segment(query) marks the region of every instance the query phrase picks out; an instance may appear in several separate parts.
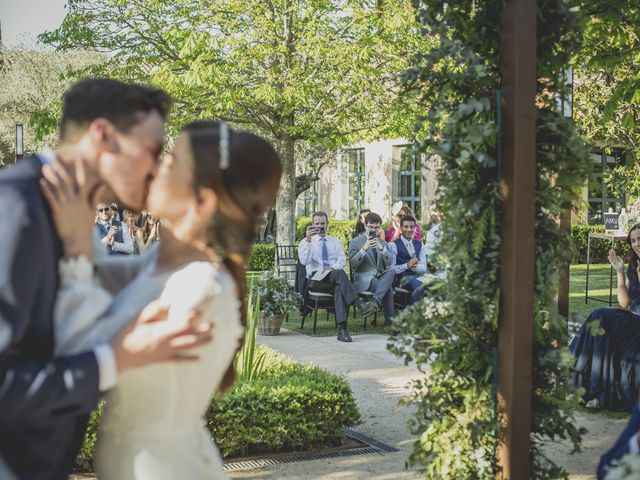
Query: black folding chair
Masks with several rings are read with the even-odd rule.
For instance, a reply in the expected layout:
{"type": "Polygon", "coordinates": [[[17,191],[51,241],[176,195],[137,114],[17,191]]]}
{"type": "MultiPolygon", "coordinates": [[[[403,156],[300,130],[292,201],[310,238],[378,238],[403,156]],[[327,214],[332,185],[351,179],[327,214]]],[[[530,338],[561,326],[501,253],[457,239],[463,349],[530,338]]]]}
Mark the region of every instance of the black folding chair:
{"type": "MultiPolygon", "coordinates": [[[[373,296],[374,296],[373,292],[367,291],[358,292],[358,296],[363,302],[374,301],[373,296]]],[[[373,319],[371,323],[373,326],[377,326],[377,311],[375,311],[373,315],[373,319]]],[[[363,316],[363,327],[366,331],[367,323],[367,318],[363,316]]],[[[353,285],[353,270],[350,269],[349,279],[353,285]]],[[[353,305],[353,317],[355,320],[356,314],[356,309],[357,309],[356,305],[353,305]]]]}
{"type": "Polygon", "coordinates": [[[406,308],[409,304],[410,299],[412,292],[398,285],[394,287],[394,308],[396,312],[406,308]]]}
{"type": "Polygon", "coordinates": [[[330,313],[333,313],[335,318],[334,287],[317,282],[311,289],[309,286],[309,281],[306,277],[306,268],[297,260],[296,269],[296,277],[295,290],[303,296],[303,303],[301,307],[301,312],[302,316],[300,328],[303,330],[306,316],[313,312],[313,334],[316,334],[317,320],[317,313],[318,309],[325,309],[327,313],[327,321],[330,313]]]}
{"type": "Polygon", "coordinates": [[[296,269],[296,265],[298,260],[297,245],[282,245],[276,244],[275,253],[275,268],[278,276],[287,276],[292,282],[295,281],[296,269]]]}

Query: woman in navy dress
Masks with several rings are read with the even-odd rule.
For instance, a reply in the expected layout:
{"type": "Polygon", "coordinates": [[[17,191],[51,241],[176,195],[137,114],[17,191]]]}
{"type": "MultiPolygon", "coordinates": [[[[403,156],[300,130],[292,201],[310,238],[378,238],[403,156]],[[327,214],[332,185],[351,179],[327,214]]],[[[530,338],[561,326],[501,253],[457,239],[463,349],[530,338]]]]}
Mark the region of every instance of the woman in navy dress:
{"type": "Polygon", "coordinates": [[[631,247],[630,262],[625,274],[624,262],[613,249],[609,253],[609,260],[617,275],[617,297],[620,308],[598,308],[591,313],[569,346],[576,359],[573,377],[574,382],[585,389],[584,399],[586,408],[604,408],[614,410],[630,410],[637,401],[640,385],[640,224],[635,224],[628,233],[627,242],[631,247]]]}

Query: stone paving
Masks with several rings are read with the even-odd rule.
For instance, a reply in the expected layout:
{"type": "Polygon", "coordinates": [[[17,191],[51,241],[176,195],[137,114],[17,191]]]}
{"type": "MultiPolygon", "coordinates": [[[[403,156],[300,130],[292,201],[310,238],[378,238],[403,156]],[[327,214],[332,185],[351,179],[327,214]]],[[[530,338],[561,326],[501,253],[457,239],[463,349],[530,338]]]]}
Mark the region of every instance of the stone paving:
{"type": "MultiPolygon", "coordinates": [[[[386,350],[387,335],[355,335],[351,344],[338,343],[334,337],[312,337],[285,330],[278,336],[259,336],[259,342],[264,343],[302,363],[313,363],[334,373],[345,375],[351,387],[361,412],[363,421],[356,429],[391,446],[398,448],[399,452],[284,464],[251,471],[235,472],[229,476],[235,479],[323,479],[351,479],[376,480],[422,478],[418,473],[405,470],[405,461],[410,451],[413,440],[406,427],[410,412],[408,408],[397,408],[398,400],[407,392],[405,384],[420,374],[415,367],[405,366],[403,362],[386,350]]],[[[568,445],[553,443],[544,447],[552,459],[562,465],[569,471],[571,480],[595,480],[595,472],[600,455],[612,444],[626,423],[626,419],[616,419],[601,415],[580,412],[575,415],[579,426],[587,428],[588,432],[583,438],[582,452],[571,455],[568,445]]]]}

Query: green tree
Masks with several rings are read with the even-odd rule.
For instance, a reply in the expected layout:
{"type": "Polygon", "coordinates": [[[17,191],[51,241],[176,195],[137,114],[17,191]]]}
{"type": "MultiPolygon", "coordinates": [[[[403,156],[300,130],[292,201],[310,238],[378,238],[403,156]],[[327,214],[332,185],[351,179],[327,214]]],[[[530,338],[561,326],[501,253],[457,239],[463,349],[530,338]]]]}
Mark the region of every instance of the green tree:
{"type": "Polygon", "coordinates": [[[14,132],[15,124],[24,124],[24,151],[36,151],[46,146],[53,147],[57,143],[56,128],[61,96],[72,81],[65,74],[72,68],[87,67],[101,61],[96,55],[78,51],[62,53],[37,51],[20,48],[14,49],[0,49],[0,164],[12,163],[14,159],[14,132]]]}
{"type": "Polygon", "coordinates": [[[640,198],[640,178],[637,161],[640,150],[640,75],[637,67],[640,62],[640,2],[636,0],[614,1],[582,0],[580,7],[584,32],[583,47],[576,57],[574,118],[591,145],[600,147],[607,151],[614,147],[623,147],[627,152],[626,163],[615,168],[606,179],[614,195],[620,198],[626,195],[630,202],[640,198]]]}
{"type": "MultiPolygon", "coordinates": [[[[502,0],[459,0],[455,2],[417,0],[419,20],[425,31],[439,39],[434,47],[415,57],[414,67],[406,72],[407,87],[422,91],[430,106],[415,127],[422,151],[439,154],[437,207],[444,213],[441,225],[441,239],[435,259],[447,271],[447,281],[431,284],[425,299],[403,310],[394,321],[399,333],[390,339],[390,349],[428,374],[414,383],[407,402],[417,407],[409,427],[418,436],[408,462],[423,466],[425,479],[493,479],[500,474],[495,452],[501,435],[501,410],[496,398],[499,369],[497,346],[500,309],[500,254],[503,193],[501,186],[500,144],[501,34],[502,0]]],[[[532,311],[521,313],[533,316],[533,339],[529,479],[568,478],[566,472],[552,461],[542,448],[545,442],[561,439],[579,449],[581,431],[577,429],[571,412],[577,402],[568,381],[574,359],[561,346],[567,343],[566,320],[559,315],[554,300],[558,290],[558,270],[569,261],[570,236],[559,227],[559,217],[579,200],[589,164],[588,153],[572,122],[557,111],[556,94],[565,99],[564,70],[579,46],[579,30],[573,2],[564,0],[540,0],[537,4],[536,187],[535,230],[535,297],[532,311]]]]}
{"type": "Polygon", "coordinates": [[[276,206],[278,223],[277,242],[293,243],[295,230],[294,213],[296,197],[296,141],[334,145],[374,136],[399,135],[403,126],[410,132],[409,116],[396,114],[411,103],[397,97],[399,73],[406,67],[406,51],[422,39],[414,26],[413,9],[408,0],[368,2],[353,0],[224,0],[213,2],[202,0],[185,1],[165,0],[108,0],[102,1],[74,0],[69,2],[69,12],[60,28],[41,37],[44,41],[61,49],[83,48],[109,52],[112,60],[100,70],[120,78],[149,81],[167,90],[178,103],[172,123],[176,127],[193,118],[216,117],[258,130],[274,139],[284,165],[284,173],[276,206]]]}

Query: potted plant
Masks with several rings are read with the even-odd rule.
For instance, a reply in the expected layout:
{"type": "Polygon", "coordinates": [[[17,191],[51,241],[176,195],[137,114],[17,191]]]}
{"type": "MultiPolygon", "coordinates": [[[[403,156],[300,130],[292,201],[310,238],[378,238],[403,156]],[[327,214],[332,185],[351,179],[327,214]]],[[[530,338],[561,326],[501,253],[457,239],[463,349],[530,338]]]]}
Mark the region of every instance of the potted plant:
{"type": "Polygon", "coordinates": [[[278,335],[286,314],[296,309],[302,301],[302,297],[299,293],[295,292],[286,277],[279,277],[274,272],[270,271],[262,274],[260,281],[254,287],[254,295],[259,303],[260,313],[258,328],[258,333],[262,335],[278,335]]]}

